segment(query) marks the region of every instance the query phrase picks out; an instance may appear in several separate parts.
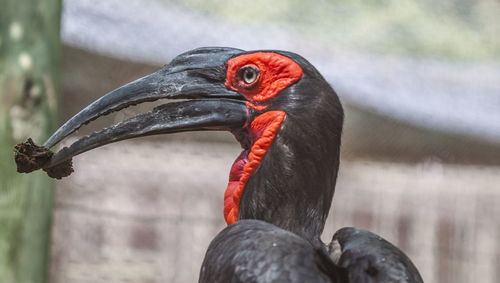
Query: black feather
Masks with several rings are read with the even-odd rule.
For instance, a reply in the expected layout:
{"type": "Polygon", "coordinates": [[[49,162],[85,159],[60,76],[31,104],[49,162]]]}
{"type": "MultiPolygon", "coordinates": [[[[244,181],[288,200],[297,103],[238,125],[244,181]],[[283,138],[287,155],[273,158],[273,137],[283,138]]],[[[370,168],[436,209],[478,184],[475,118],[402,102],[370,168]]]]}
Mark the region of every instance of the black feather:
{"type": "Polygon", "coordinates": [[[409,258],[403,252],[393,245],[379,236],[371,232],[356,228],[347,227],[341,229],[334,234],[331,245],[336,241],[340,244],[341,250],[341,255],[337,263],[348,270],[349,278],[349,282],[363,283],[374,282],[395,282],[422,283],[423,281],[418,271],[409,258]]]}

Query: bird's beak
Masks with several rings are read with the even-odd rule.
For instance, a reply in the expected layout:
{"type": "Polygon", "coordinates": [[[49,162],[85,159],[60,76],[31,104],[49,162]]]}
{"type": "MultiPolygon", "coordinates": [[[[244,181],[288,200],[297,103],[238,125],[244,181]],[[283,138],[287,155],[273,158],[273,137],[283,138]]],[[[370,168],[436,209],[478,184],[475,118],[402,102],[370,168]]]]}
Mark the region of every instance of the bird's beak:
{"type": "Polygon", "coordinates": [[[102,115],[144,102],[166,98],[171,99],[187,99],[187,100],[163,104],[144,114],[140,114],[122,122],[99,131],[78,140],[70,146],[62,149],[53,156],[49,163],[45,164],[44,168],[53,167],[83,152],[117,141],[143,136],[187,131],[208,130],[231,130],[243,127],[247,121],[247,107],[244,99],[239,93],[228,90],[224,84],[225,67],[215,63],[211,61],[206,64],[185,63],[174,61],[159,71],[114,90],[89,105],[61,126],[47,141],[44,146],[50,148],[81,127],[102,115]]]}

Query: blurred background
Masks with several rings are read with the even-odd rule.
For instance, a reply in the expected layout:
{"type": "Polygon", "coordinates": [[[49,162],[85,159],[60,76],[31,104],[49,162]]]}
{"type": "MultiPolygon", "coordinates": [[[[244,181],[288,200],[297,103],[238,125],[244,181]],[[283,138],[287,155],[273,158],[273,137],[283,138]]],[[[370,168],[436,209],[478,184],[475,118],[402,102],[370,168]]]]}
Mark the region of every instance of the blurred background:
{"type": "MultiPolygon", "coordinates": [[[[110,145],[74,158],[75,174],[54,184],[43,174],[17,175],[12,160],[12,145],[30,136],[40,145],[53,130],[88,104],[114,88],[158,69],[180,53],[202,46],[227,46],[245,49],[282,49],[298,53],[315,65],[339,94],[345,109],[345,122],[340,172],[333,204],[323,236],[326,243],[340,227],[355,226],[375,232],[401,248],[413,260],[426,282],[496,282],[500,275],[500,83],[500,0],[477,0],[417,1],[413,0],[299,1],[245,1],[105,0],[25,1],[1,0],[0,66],[2,161],[0,197],[0,240],[0,275],[8,282],[42,282],[46,274],[49,282],[195,282],[208,244],[225,225],[222,214],[223,198],[230,167],[241,149],[230,133],[186,133],[132,140],[110,145]]],[[[87,125],[62,145],[67,145],[76,138],[151,109],[155,102],[111,114],[87,125]]]]}

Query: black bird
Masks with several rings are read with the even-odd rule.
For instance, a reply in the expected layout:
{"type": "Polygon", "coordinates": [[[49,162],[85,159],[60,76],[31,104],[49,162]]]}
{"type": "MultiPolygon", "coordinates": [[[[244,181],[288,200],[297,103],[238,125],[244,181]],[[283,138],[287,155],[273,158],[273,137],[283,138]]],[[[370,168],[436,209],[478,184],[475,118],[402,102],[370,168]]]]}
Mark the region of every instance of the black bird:
{"type": "Polygon", "coordinates": [[[85,137],[55,154],[45,168],[57,167],[75,155],[106,144],[135,137],[185,131],[214,130],[227,130],[234,134],[243,149],[232,167],[224,200],[224,216],[228,225],[210,244],[200,274],[200,282],[268,282],[272,281],[295,282],[423,282],[417,270],[404,253],[374,234],[353,228],[344,228],[337,232],[328,248],[319,240],[333,198],[339,163],[343,110],[338,96],[317,70],[305,59],[294,53],[282,51],[247,51],[231,48],[200,48],[179,55],[157,72],[114,90],[88,106],[58,129],[44,145],[50,148],[83,125],[103,115],[139,103],[166,98],[188,100],[163,104],[150,111],[85,137]]]}

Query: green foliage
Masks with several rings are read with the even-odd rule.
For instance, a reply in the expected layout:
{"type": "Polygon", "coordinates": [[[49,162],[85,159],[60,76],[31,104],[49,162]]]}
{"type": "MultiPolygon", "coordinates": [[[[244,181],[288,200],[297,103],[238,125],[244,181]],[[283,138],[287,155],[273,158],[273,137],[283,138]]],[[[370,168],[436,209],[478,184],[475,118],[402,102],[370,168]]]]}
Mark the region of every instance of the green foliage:
{"type": "Polygon", "coordinates": [[[16,172],[13,149],[14,145],[29,136],[41,143],[55,127],[60,48],[59,30],[60,0],[31,0],[27,1],[1,0],[0,8],[0,228],[0,282],[46,282],[52,204],[54,182],[41,172],[20,175],[16,172]]]}
{"type": "Polygon", "coordinates": [[[380,53],[465,59],[500,59],[500,19],[500,2],[495,0],[449,0],[445,1],[389,0],[342,0],[334,1],[318,0],[314,1],[286,0],[267,1],[263,0],[250,1],[202,0],[163,0],[169,2],[174,2],[201,10],[220,18],[239,23],[261,25],[272,24],[288,28],[315,43],[347,49],[380,53]]]}

